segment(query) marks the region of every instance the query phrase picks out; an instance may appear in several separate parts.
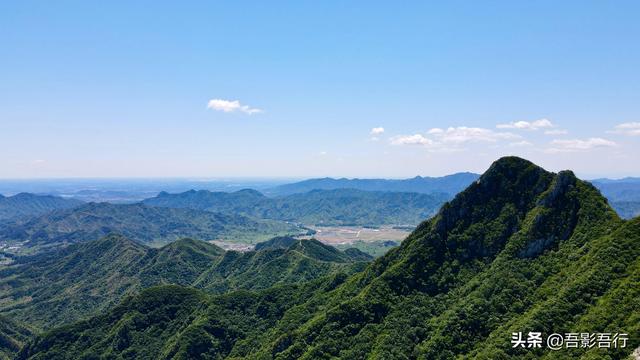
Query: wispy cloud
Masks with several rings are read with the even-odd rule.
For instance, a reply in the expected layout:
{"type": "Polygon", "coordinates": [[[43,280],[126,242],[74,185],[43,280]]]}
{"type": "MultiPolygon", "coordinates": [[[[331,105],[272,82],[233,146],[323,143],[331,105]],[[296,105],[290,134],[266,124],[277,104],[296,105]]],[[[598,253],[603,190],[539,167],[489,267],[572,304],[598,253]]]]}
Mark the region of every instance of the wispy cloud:
{"type": "Polygon", "coordinates": [[[460,126],[462,127],[450,127],[446,129],[434,128],[428,131],[428,133],[442,143],[453,144],[461,144],[471,142],[496,142],[499,140],[507,140],[520,138],[520,136],[509,132],[498,132],[488,129],[483,128],[460,126]]]}
{"type": "Polygon", "coordinates": [[[217,111],[221,111],[229,113],[234,112],[242,112],[250,115],[264,112],[262,110],[257,108],[253,108],[247,105],[242,104],[237,100],[212,99],[208,101],[207,108],[217,111]]]}
{"type": "Polygon", "coordinates": [[[379,140],[379,136],[383,134],[385,131],[386,130],[382,127],[373,127],[370,132],[371,140],[373,141],[377,141],[379,140]]]}
{"type": "Polygon", "coordinates": [[[629,123],[624,123],[616,125],[613,130],[609,131],[609,133],[613,133],[626,135],[633,136],[640,136],[640,122],[627,122],[629,123]]]}
{"type": "Polygon", "coordinates": [[[614,142],[606,139],[600,138],[589,138],[587,139],[581,139],[559,140],[558,139],[551,141],[550,146],[546,151],[551,153],[562,152],[568,152],[585,151],[597,148],[614,147],[618,145],[614,142]]]}
{"type": "Polygon", "coordinates": [[[401,135],[391,138],[391,145],[419,145],[431,147],[436,143],[432,140],[427,138],[420,134],[416,134],[412,135],[401,135]]]}
{"type": "Polygon", "coordinates": [[[512,129],[531,130],[533,131],[545,128],[552,128],[556,126],[548,119],[539,119],[531,122],[525,121],[521,121],[513,122],[505,124],[498,124],[496,127],[500,129],[512,129]]]}
{"type": "Polygon", "coordinates": [[[546,135],[563,135],[568,134],[568,131],[563,129],[551,129],[553,130],[548,130],[543,133],[546,135]]]}
{"type": "Polygon", "coordinates": [[[534,145],[531,142],[523,140],[523,141],[514,142],[510,143],[509,144],[510,147],[526,147],[534,145]]]}
{"type": "Polygon", "coordinates": [[[501,140],[513,140],[522,138],[518,135],[507,132],[497,132],[489,129],[473,127],[459,126],[461,127],[450,127],[446,129],[438,128],[433,128],[429,130],[424,134],[401,135],[391,138],[391,145],[416,145],[423,146],[431,150],[444,150],[446,151],[459,149],[463,144],[478,142],[495,143],[501,140]]]}

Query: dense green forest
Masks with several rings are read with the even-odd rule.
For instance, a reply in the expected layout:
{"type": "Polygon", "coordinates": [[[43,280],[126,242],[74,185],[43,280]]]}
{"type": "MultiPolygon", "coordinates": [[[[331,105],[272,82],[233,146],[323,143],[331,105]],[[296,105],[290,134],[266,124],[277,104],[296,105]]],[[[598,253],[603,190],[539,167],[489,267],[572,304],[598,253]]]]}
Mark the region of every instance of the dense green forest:
{"type": "Polygon", "coordinates": [[[28,338],[32,336],[33,332],[23,325],[18,324],[14,321],[6,317],[0,316],[0,360],[10,359],[14,357],[15,353],[20,350],[28,338]]]}
{"type": "Polygon", "coordinates": [[[299,283],[337,272],[351,273],[363,269],[363,261],[371,260],[360,253],[342,252],[314,240],[294,240],[288,247],[268,248],[257,251],[244,252],[226,251],[214,245],[198,240],[182,239],[158,249],[150,248],[122,236],[112,235],[96,241],[74,245],[58,251],[19,258],[15,263],[0,269],[0,314],[40,328],[47,328],[100,312],[119,302],[124,296],[136,293],[141,289],[161,284],[175,284],[200,288],[209,293],[222,293],[239,289],[262,289],[278,284],[299,283]]]}
{"type": "Polygon", "coordinates": [[[364,225],[377,226],[385,224],[404,224],[415,225],[436,213],[438,208],[452,196],[444,193],[427,194],[400,192],[385,192],[365,191],[352,189],[314,190],[309,192],[273,198],[265,196],[257,191],[248,189],[232,193],[193,190],[177,194],[160,193],[157,197],[142,201],[146,205],[176,208],[186,208],[227,213],[237,213],[259,218],[281,220],[314,225],[364,225]]]}
{"type": "MultiPolygon", "coordinates": [[[[177,285],[148,288],[100,315],[41,334],[29,342],[19,353],[19,359],[93,358],[188,359],[246,358],[265,359],[375,358],[394,359],[420,358],[427,359],[537,359],[625,359],[640,343],[640,217],[629,221],[621,220],[594,186],[578,179],[569,171],[553,174],[525,160],[509,156],[496,161],[484,175],[440,209],[436,216],[423,222],[403,243],[352,276],[338,271],[310,281],[252,290],[231,291],[218,295],[177,285]],[[544,348],[514,348],[510,342],[512,332],[555,333],[607,332],[629,334],[627,347],[614,349],[579,348],[554,351],[544,348]]],[[[319,257],[333,259],[332,250],[324,249],[319,257]]],[[[308,249],[296,242],[298,250],[308,249]]]]}
{"type": "Polygon", "coordinates": [[[65,244],[99,239],[111,233],[117,233],[143,243],[165,243],[185,237],[189,237],[207,240],[221,239],[246,240],[264,239],[281,234],[295,234],[302,231],[298,227],[278,221],[257,219],[237,214],[224,214],[198,210],[155,207],[138,204],[89,203],[79,207],[51,212],[41,216],[21,221],[17,221],[0,225],[0,241],[26,242],[25,247],[35,247],[58,246],[65,244]]]}

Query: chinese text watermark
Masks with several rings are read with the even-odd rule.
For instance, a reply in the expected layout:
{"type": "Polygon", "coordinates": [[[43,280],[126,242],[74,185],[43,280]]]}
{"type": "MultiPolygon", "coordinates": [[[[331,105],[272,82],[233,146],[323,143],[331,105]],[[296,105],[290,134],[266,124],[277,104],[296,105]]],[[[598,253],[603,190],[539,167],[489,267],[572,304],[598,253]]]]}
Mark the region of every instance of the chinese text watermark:
{"type": "Polygon", "coordinates": [[[545,338],[542,332],[529,332],[525,334],[521,332],[513,332],[511,335],[511,343],[513,348],[547,348],[551,350],[555,350],[575,348],[582,348],[586,349],[595,348],[625,348],[628,340],[628,334],[624,333],[563,333],[565,334],[554,333],[550,334],[545,338]]]}

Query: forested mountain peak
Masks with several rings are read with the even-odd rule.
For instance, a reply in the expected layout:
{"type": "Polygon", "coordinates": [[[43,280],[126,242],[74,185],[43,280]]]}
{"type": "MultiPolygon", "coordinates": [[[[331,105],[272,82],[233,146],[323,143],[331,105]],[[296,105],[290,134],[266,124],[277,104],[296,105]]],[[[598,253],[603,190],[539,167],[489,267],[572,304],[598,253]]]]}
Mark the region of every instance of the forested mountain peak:
{"type": "MultiPolygon", "coordinates": [[[[596,188],[567,171],[554,174],[516,156],[498,159],[480,178],[442,207],[436,216],[423,222],[401,245],[369,264],[363,272],[326,278],[322,287],[292,289],[276,286],[260,292],[233,292],[211,300],[204,311],[200,305],[186,315],[175,314],[156,320],[150,317],[142,328],[133,328],[125,334],[113,329],[137,314],[136,308],[118,308],[101,317],[44,335],[23,349],[21,356],[40,358],[62,354],[78,354],[84,342],[101,343],[82,355],[97,356],[135,354],[152,358],[165,354],[173,358],[271,358],[294,359],[336,358],[353,359],[376,358],[473,359],[545,358],[624,359],[640,344],[638,311],[640,295],[640,218],[625,222],[619,218],[596,188]],[[629,333],[627,347],[618,349],[580,348],[553,351],[543,348],[514,348],[510,343],[511,333],[538,331],[546,336],[552,333],[629,333]],[[141,345],[151,341],[167,344],[164,348],[151,351],[141,345]],[[150,334],[162,334],[159,340],[150,334]],[[116,348],[109,344],[123,344],[116,348]]],[[[241,263],[243,269],[268,264],[273,274],[295,272],[308,258],[303,252],[332,255],[313,241],[300,241],[271,252],[226,253],[215,271],[199,277],[202,281],[235,274],[241,263]],[[295,261],[273,262],[278,255],[287,251],[295,261]]],[[[155,303],[163,303],[158,298],[169,294],[153,293],[155,303]]],[[[144,303],[149,296],[142,294],[138,301],[144,303]]],[[[240,284],[248,278],[235,277],[240,284]]]]}

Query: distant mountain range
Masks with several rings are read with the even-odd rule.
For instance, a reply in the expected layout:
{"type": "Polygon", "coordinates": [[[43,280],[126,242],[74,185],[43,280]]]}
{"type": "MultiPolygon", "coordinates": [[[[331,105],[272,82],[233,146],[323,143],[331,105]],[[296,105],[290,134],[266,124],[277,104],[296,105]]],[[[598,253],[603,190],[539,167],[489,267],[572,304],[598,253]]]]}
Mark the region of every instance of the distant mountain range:
{"type": "MultiPolygon", "coordinates": [[[[20,359],[90,358],[183,359],[327,359],[331,358],[352,359],[627,359],[640,344],[640,218],[621,220],[594,185],[576,178],[571,171],[551,173],[522,158],[508,157],[496,161],[485,173],[423,223],[399,246],[354,273],[335,272],[296,284],[283,284],[258,290],[231,291],[217,296],[190,286],[170,285],[148,288],[93,317],[47,331],[28,341],[16,357],[20,359]],[[529,332],[540,332],[544,340],[552,333],[626,333],[626,346],[610,347],[563,347],[557,350],[542,348],[512,346],[512,334],[522,333],[524,340],[529,332]]],[[[35,280],[4,272],[5,283],[0,288],[19,293],[25,305],[47,290],[43,285],[64,277],[74,280],[70,290],[56,292],[58,304],[45,305],[50,309],[83,310],[84,301],[72,301],[77,291],[89,299],[125,289],[118,277],[108,281],[108,288],[86,289],[80,285],[102,282],[77,279],[79,273],[89,277],[104,267],[111,268],[121,256],[109,251],[83,259],[81,255],[56,256],[48,276],[36,266],[30,273],[35,280]],[[22,284],[31,284],[42,290],[21,290],[22,284]]],[[[333,251],[302,242],[291,243],[297,253],[309,251],[329,260],[333,251]]],[[[303,260],[268,269],[278,279],[299,270],[303,260]]],[[[34,312],[16,302],[13,309],[3,314],[22,320],[34,312]]],[[[198,250],[193,251],[206,258],[219,256],[219,250],[198,250]]],[[[170,274],[176,269],[191,269],[179,263],[160,267],[170,274]]],[[[118,276],[141,266],[119,266],[118,276]]],[[[99,248],[121,249],[126,246],[96,243],[99,248]]],[[[272,241],[272,247],[286,246],[287,240],[272,241]]],[[[50,310],[32,320],[58,314],[50,310]]],[[[138,251],[122,258],[139,259],[138,251]]],[[[215,270],[215,276],[235,273],[215,270]]],[[[168,262],[181,257],[165,256],[168,262]]],[[[199,276],[197,282],[211,277],[199,276]]],[[[22,273],[18,265],[13,270],[22,273]]]]}
{"type": "MultiPolygon", "coordinates": [[[[298,233],[302,230],[286,222],[314,225],[343,226],[417,225],[422,220],[431,216],[460,189],[476,181],[479,175],[471,173],[459,173],[437,178],[424,177],[402,180],[368,179],[314,179],[283,185],[267,190],[272,196],[266,196],[256,190],[246,189],[234,192],[189,191],[175,194],[165,192],[136,204],[83,203],[77,200],[45,195],[22,193],[9,197],[0,196],[0,241],[28,241],[27,246],[46,247],[100,238],[112,232],[122,234],[137,241],[163,243],[186,237],[205,239],[226,239],[238,242],[254,242],[271,236],[298,233]]],[[[621,180],[598,179],[591,181],[608,199],[612,207],[624,218],[629,219],[640,215],[640,178],[626,178],[621,180]]]]}
{"type": "Polygon", "coordinates": [[[0,195],[0,221],[7,220],[12,220],[32,216],[41,215],[54,210],[64,209],[68,209],[80,206],[84,202],[73,199],[65,199],[60,197],[45,195],[36,195],[28,193],[20,193],[13,196],[7,197],[0,195]]]}
{"type": "Polygon", "coordinates": [[[309,192],[309,191],[316,190],[353,189],[367,191],[372,191],[411,192],[429,194],[443,193],[452,196],[461,191],[474,181],[478,179],[479,175],[467,172],[463,172],[441,177],[424,177],[418,176],[408,179],[372,179],[322,178],[306,180],[299,182],[281,185],[273,188],[264,190],[264,193],[271,196],[278,196],[309,192]]]}
{"type": "Polygon", "coordinates": [[[257,191],[249,189],[231,193],[221,192],[197,191],[193,190],[177,194],[160,193],[157,197],[144,200],[144,204],[152,206],[176,208],[186,208],[218,212],[243,214],[257,218],[283,220],[313,225],[364,225],[377,226],[387,224],[397,224],[415,225],[425,218],[432,216],[437,210],[450,196],[442,193],[432,194],[366,191],[351,189],[319,190],[273,198],[266,196],[257,191]]]}
{"type": "Polygon", "coordinates": [[[640,178],[634,178],[630,177],[616,180],[606,179],[597,179],[591,181],[602,193],[610,202],[613,208],[624,218],[629,219],[640,215],[640,178]]]}
{"type": "Polygon", "coordinates": [[[179,240],[158,249],[150,248],[121,236],[112,235],[99,240],[73,245],[64,249],[29,257],[21,257],[13,264],[5,268],[0,268],[0,313],[41,328],[76,320],[88,315],[95,314],[117,303],[124,297],[152,285],[175,284],[200,288],[209,293],[220,293],[240,289],[263,289],[278,284],[290,284],[307,281],[338,272],[350,273],[363,268],[361,256],[343,252],[314,240],[297,240],[290,238],[291,242],[288,247],[272,247],[268,244],[262,250],[243,253],[224,250],[209,243],[188,239],[179,240]]]}
{"type": "Polygon", "coordinates": [[[619,201],[615,202],[612,202],[611,205],[622,218],[627,219],[631,219],[640,216],[640,201],[619,201]]]}
{"type": "Polygon", "coordinates": [[[636,202],[640,201],[640,178],[625,178],[617,180],[605,179],[599,179],[590,181],[602,192],[602,194],[612,202],[616,202],[623,201],[627,202],[632,201],[636,202]]]}
{"type": "Polygon", "coordinates": [[[147,206],[143,204],[90,203],[77,207],[64,210],[58,210],[26,220],[0,224],[0,241],[22,242],[25,247],[46,247],[95,240],[112,233],[120,234],[138,242],[162,244],[185,237],[190,237],[206,240],[224,239],[237,241],[251,239],[262,239],[281,234],[295,234],[303,231],[297,227],[279,221],[256,219],[238,214],[226,214],[197,210],[147,206]]]}

